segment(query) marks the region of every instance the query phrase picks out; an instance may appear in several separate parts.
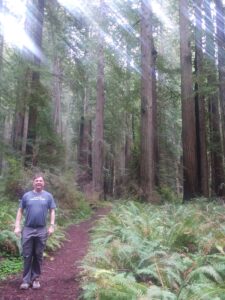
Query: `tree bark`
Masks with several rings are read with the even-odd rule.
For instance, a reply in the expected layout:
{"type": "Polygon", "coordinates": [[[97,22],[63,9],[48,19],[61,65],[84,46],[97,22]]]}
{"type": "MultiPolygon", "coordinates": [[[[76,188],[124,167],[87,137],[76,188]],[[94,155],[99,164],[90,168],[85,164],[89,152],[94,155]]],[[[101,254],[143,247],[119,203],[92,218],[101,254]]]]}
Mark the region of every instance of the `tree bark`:
{"type": "Polygon", "coordinates": [[[225,158],[225,23],[224,8],[223,4],[221,0],[215,0],[216,6],[216,21],[217,33],[216,38],[217,36],[218,54],[218,60],[219,82],[219,86],[220,102],[222,121],[223,146],[223,155],[225,158]]]}
{"type": "MultiPolygon", "coordinates": [[[[38,146],[36,136],[37,126],[38,108],[38,104],[36,101],[36,96],[38,95],[38,91],[40,86],[40,75],[39,71],[33,70],[32,72],[32,76],[31,89],[32,93],[29,106],[28,130],[27,135],[27,139],[30,143],[27,143],[26,152],[26,164],[36,166],[37,164],[37,152],[38,146]]],[[[44,12],[45,0],[32,0],[31,3],[29,14],[32,12],[32,20],[31,17],[28,17],[28,23],[26,29],[36,47],[36,51],[41,53],[42,43],[43,23],[44,19],[44,12]],[[29,22],[33,24],[30,28],[29,22]]],[[[36,67],[39,67],[41,62],[40,57],[35,52],[30,56],[33,57],[32,61],[36,67]]]]}
{"type": "Polygon", "coordinates": [[[225,194],[224,181],[223,156],[221,131],[220,129],[221,125],[221,121],[219,108],[219,95],[217,85],[217,73],[216,62],[215,41],[214,36],[215,30],[215,26],[210,5],[210,1],[206,0],[204,3],[205,17],[205,23],[208,30],[208,34],[206,36],[206,52],[208,68],[208,74],[207,78],[208,84],[211,87],[212,91],[209,96],[209,110],[210,132],[210,142],[211,170],[211,180],[212,194],[215,196],[221,196],[225,194]]]}
{"type": "Polygon", "coordinates": [[[192,71],[191,48],[191,42],[190,23],[188,15],[189,8],[186,0],[179,0],[180,26],[180,50],[181,72],[181,87],[182,109],[182,132],[183,154],[183,191],[184,189],[183,196],[185,201],[193,197],[197,196],[198,192],[197,160],[196,137],[195,101],[194,101],[192,83],[192,71]]]}
{"type": "Polygon", "coordinates": [[[153,46],[152,45],[152,13],[150,5],[144,0],[141,3],[141,68],[142,72],[141,81],[141,151],[140,174],[142,196],[145,201],[152,202],[155,200],[153,196],[155,179],[155,161],[154,163],[155,153],[154,154],[155,147],[154,145],[155,141],[154,114],[154,97],[154,80],[153,71],[154,69],[152,51],[153,46]]]}
{"type": "Polygon", "coordinates": [[[52,91],[53,101],[53,123],[54,129],[57,134],[62,137],[62,125],[61,106],[61,95],[62,91],[61,76],[61,69],[59,56],[58,56],[56,52],[54,55],[53,62],[53,75],[54,73],[53,80],[53,87],[52,91]]]}
{"type": "MultiPolygon", "coordinates": [[[[95,123],[95,128],[93,144],[93,150],[92,171],[93,171],[92,175],[94,194],[95,199],[102,199],[104,195],[104,183],[103,174],[104,152],[104,134],[103,130],[104,122],[104,105],[105,101],[104,84],[104,45],[103,47],[104,39],[102,34],[99,30],[99,37],[98,41],[99,45],[98,52],[97,88],[96,110],[95,123]]],[[[105,5],[103,0],[100,0],[100,10],[101,20],[103,19],[104,13],[104,5],[105,5]]]]}
{"type": "Polygon", "coordinates": [[[202,4],[203,0],[196,0],[195,5],[195,20],[196,24],[195,31],[195,72],[196,76],[195,89],[196,111],[196,121],[197,143],[197,147],[198,177],[199,191],[202,196],[209,197],[209,174],[208,167],[207,146],[207,142],[206,135],[207,137],[206,126],[206,111],[205,98],[203,92],[203,81],[202,79],[204,75],[203,72],[203,44],[202,42],[203,34],[202,17],[203,19],[202,10],[202,4]]]}

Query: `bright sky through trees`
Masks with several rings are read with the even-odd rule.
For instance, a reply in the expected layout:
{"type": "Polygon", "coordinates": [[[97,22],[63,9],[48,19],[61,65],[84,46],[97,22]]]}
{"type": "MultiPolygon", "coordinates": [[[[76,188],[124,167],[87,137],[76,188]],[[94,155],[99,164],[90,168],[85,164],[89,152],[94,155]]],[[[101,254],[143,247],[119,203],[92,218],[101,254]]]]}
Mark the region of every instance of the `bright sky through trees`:
{"type": "MultiPolygon", "coordinates": [[[[3,34],[6,42],[21,49],[25,46],[31,51],[34,52],[35,50],[31,40],[27,35],[24,29],[24,25],[26,12],[26,4],[27,0],[5,0],[6,8],[0,16],[0,21],[3,34]]],[[[94,16],[91,16],[91,13],[84,4],[84,1],[78,0],[58,0],[59,3],[72,13],[78,10],[85,14],[90,18],[94,18],[94,16]]],[[[153,10],[155,14],[167,28],[171,28],[172,24],[168,17],[163,11],[161,5],[155,0],[151,1],[153,10]]],[[[119,13],[117,21],[119,24],[123,26],[124,20],[119,13]]],[[[113,1],[110,6],[114,12],[117,9],[113,1]]],[[[94,22],[96,20],[91,20],[94,22]]]]}
{"type": "Polygon", "coordinates": [[[1,28],[6,42],[15,46],[19,48],[23,48],[23,45],[27,45],[27,47],[30,47],[30,43],[31,43],[25,32],[24,27],[26,8],[26,0],[7,0],[3,12],[0,16],[1,28]]]}

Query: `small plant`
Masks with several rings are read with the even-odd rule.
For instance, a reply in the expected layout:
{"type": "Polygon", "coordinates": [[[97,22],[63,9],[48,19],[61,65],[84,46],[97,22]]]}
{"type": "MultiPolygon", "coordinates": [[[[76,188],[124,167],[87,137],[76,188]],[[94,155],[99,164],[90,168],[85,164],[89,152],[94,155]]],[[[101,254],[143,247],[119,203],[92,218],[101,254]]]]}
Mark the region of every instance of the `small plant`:
{"type": "Polygon", "coordinates": [[[20,239],[12,232],[8,230],[4,230],[0,232],[0,251],[3,251],[12,255],[18,255],[21,251],[21,246],[20,239]]]}
{"type": "Polygon", "coordinates": [[[60,248],[65,240],[66,239],[65,235],[65,231],[60,227],[57,227],[57,228],[54,233],[54,234],[49,237],[47,241],[46,247],[46,251],[48,252],[52,252],[60,248]]]}
{"type": "Polygon", "coordinates": [[[22,270],[22,261],[20,257],[9,257],[11,258],[7,258],[1,261],[0,262],[0,280],[4,280],[5,279],[11,274],[17,273],[22,270]]]}
{"type": "Polygon", "coordinates": [[[159,193],[161,197],[163,203],[167,203],[166,202],[173,204],[177,203],[181,204],[182,202],[182,198],[175,194],[173,190],[169,187],[168,186],[164,186],[159,189],[159,193]]]}

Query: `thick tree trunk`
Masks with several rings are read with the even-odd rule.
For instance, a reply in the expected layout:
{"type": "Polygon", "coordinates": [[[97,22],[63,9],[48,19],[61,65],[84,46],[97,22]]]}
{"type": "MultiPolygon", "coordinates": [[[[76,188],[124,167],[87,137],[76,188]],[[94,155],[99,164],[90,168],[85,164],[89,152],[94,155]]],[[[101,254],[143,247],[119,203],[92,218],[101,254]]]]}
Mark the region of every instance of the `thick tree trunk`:
{"type": "MultiPolygon", "coordinates": [[[[3,48],[4,44],[3,33],[1,27],[1,23],[0,25],[0,83],[2,86],[2,81],[3,63],[3,48]]],[[[0,119],[0,137],[3,142],[4,142],[3,135],[4,137],[4,130],[5,118],[3,115],[0,119]]],[[[0,148],[0,176],[2,172],[2,171],[4,156],[4,146],[2,142],[2,146],[0,148]]],[[[2,4],[2,0],[0,0],[0,13],[2,13],[3,9],[2,4]]],[[[2,94],[0,90],[0,105],[2,102],[2,94]]]]}
{"type": "MultiPolygon", "coordinates": [[[[27,138],[29,142],[26,148],[26,164],[36,166],[37,164],[38,146],[36,136],[37,125],[38,109],[38,104],[35,100],[35,96],[39,93],[38,92],[40,85],[40,75],[39,71],[32,71],[32,80],[31,87],[32,93],[31,98],[34,96],[34,99],[31,99],[30,103],[29,107],[28,130],[28,134],[27,138]]],[[[26,28],[36,47],[36,51],[40,53],[42,45],[42,36],[44,16],[44,10],[45,0],[32,0],[30,8],[32,10],[28,13],[31,13],[32,19],[29,19],[30,22],[32,22],[33,26],[29,27],[29,21],[26,28]]],[[[38,68],[40,65],[40,57],[35,53],[33,53],[33,62],[38,68]]]]}
{"type": "Polygon", "coordinates": [[[203,48],[202,39],[203,35],[202,32],[203,28],[202,27],[202,4],[203,0],[197,0],[195,3],[195,17],[196,21],[195,36],[195,69],[196,79],[195,88],[196,110],[196,123],[197,141],[197,145],[198,153],[197,151],[198,159],[198,177],[199,191],[202,196],[209,197],[209,174],[208,167],[207,146],[207,142],[206,138],[207,134],[206,129],[206,117],[205,98],[203,94],[203,80],[202,82],[203,74],[203,48]]]}
{"type": "Polygon", "coordinates": [[[217,196],[221,196],[225,194],[224,181],[223,155],[222,147],[221,129],[221,121],[219,107],[219,98],[217,86],[217,77],[216,62],[215,43],[214,36],[215,28],[210,5],[210,1],[205,1],[204,3],[206,28],[208,28],[209,33],[206,37],[206,51],[208,67],[209,73],[207,77],[208,85],[212,87],[213,90],[209,96],[209,111],[210,129],[211,167],[211,180],[212,194],[217,196]]]}
{"type": "Polygon", "coordinates": [[[186,200],[196,196],[198,193],[197,160],[196,135],[195,104],[193,95],[192,80],[192,71],[191,48],[191,35],[189,26],[190,22],[188,16],[188,10],[189,12],[188,3],[186,0],[179,0],[180,20],[180,49],[181,71],[181,87],[182,109],[182,131],[183,153],[183,174],[184,184],[183,182],[184,190],[184,200],[186,200]]]}
{"type": "Polygon", "coordinates": [[[153,99],[154,95],[154,77],[153,73],[154,67],[154,63],[152,53],[152,14],[150,5],[144,0],[141,3],[141,67],[142,71],[141,84],[141,152],[140,175],[142,195],[145,201],[152,202],[155,200],[153,196],[155,179],[155,167],[154,163],[155,153],[155,148],[154,144],[155,140],[154,118],[154,113],[155,109],[154,104],[155,99],[153,99]]]}
{"type": "Polygon", "coordinates": [[[217,34],[218,56],[218,60],[219,82],[219,86],[220,102],[221,110],[222,122],[223,144],[223,155],[225,158],[225,24],[224,7],[222,1],[223,0],[215,0],[216,6],[216,20],[217,34]]]}
{"type": "MultiPolygon", "coordinates": [[[[96,108],[95,127],[93,146],[92,175],[94,194],[94,198],[101,199],[104,195],[104,178],[103,173],[104,151],[104,134],[103,130],[104,122],[104,105],[105,101],[104,86],[104,47],[103,45],[104,41],[102,33],[99,30],[99,42],[98,57],[97,92],[96,108]]],[[[101,18],[103,18],[104,12],[104,1],[102,0],[100,2],[101,18]]]]}

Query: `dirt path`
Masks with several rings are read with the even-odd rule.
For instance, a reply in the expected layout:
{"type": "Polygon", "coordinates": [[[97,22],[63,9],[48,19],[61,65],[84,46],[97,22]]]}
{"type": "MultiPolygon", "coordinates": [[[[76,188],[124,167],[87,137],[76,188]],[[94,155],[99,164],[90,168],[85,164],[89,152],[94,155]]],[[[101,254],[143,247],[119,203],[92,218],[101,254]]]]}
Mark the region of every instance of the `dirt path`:
{"type": "Polygon", "coordinates": [[[67,232],[68,241],[65,242],[63,247],[54,254],[54,260],[46,259],[43,264],[41,280],[41,290],[34,290],[30,289],[24,291],[18,289],[21,282],[21,275],[11,278],[6,282],[0,282],[0,300],[72,300],[77,300],[80,293],[79,280],[79,263],[87,252],[89,240],[89,231],[93,226],[95,221],[109,212],[109,208],[102,208],[97,210],[97,211],[90,219],[79,224],[70,226],[67,232]]]}

